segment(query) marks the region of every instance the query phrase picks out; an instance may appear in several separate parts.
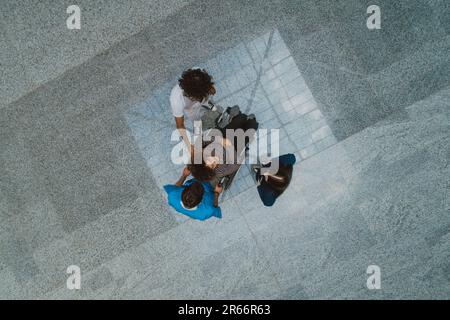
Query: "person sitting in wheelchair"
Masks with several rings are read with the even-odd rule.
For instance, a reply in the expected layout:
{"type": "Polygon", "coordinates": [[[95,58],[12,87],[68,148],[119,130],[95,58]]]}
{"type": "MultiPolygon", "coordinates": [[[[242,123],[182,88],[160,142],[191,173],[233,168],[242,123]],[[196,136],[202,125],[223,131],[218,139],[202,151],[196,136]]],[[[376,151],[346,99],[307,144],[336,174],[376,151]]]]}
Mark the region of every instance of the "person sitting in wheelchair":
{"type": "Polygon", "coordinates": [[[211,141],[204,141],[202,148],[201,163],[196,163],[196,158],[189,167],[193,176],[200,181],[211,181],[215,178],[220,178],[232,175],[238,170],[244,158],[244,149],[250,141],[252,135],[250,130],[254,130],[255,133],[258,128],[258,124],[253,114],[247,115],[239,111],[239,107],[235,106],[229,112],[232,116],[229,123],[221,129],[215,129],[215,133],[211,137],[211,141]],[[230,137],[230,133],[234,133],[229,140],[226,136],[230,137]],[[244,134],[244,137],[239,137],[240,132],[244,134]],[[238,129],[243,129],[237,132],[238,129]]]}

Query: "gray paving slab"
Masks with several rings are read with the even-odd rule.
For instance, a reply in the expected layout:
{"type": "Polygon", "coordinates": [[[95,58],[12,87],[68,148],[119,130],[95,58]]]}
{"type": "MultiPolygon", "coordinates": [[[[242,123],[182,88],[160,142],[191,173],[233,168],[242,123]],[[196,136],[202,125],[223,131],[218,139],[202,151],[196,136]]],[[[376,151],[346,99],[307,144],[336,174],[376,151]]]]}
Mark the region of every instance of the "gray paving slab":
{"type": "Polygon", "coordinates": [[[449,298],[449,219],[449,121],[448,22],[445,1],[417,0],[399,3],[380,1],[384,19],[380,32],[365,28],[367,1],[286,0],[268,1],[137,1],[125,2],[81,2],[86,28],[70,34],[57,14],[66,8],[60,2],[34,1],[26,9],[19,3],[9,3],[1,13],[2,40],[0,50],[2,80],[0,118],[0,298],[101,299],[211,299],[215,298],[256,299],[418,299],[449,298]],[[184,165],[172,163],[170,137],[175,127],[169,104],[169,94],[183,69],[194,66],[204,67],[213,75],[218,91],[214,101],[224,106],[239,104],[244,112],[255,113],[261,128],[280,129],[281,153],[295,153],[297,160],[290,186],[271,208],[263,206],[247,164],[243,166],[221,203],[223,218],[199,222],[179,214],[167,205],[163,185],[176,182],[184,165]],[[82,290],[70,291],[66,287],[68,265],[79,265],[82,273],[82,290]],[[368,290],[366,268],[373,263],[382,269],[382,290],[368,290]]]}

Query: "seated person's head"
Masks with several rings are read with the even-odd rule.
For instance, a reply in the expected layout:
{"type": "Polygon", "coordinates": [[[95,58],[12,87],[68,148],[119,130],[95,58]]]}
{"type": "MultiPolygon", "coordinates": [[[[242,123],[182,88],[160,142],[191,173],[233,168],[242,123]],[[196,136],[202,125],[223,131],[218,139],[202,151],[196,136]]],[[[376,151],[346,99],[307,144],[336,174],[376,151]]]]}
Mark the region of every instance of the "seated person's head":
{"type": "Polygon", "coordinates": [[[204,162],[201,164],[190,164],[189,168],[193,177],[198,180],[204,182],[210,181],[214,178],[215,174],[214,168],[213,168],[209,166],[204,162]]]}
{"type": "Polygon", "coordinates": [[[179,84],[183,91],[185,96],[189,98],[194,101],[202,101],[210,95],[215,94],[214,81],[213,83],[212,78],[204,69],[189,69],[184,72],[179,80],[179,84]]]}
{"type": "Polygon", "coordinates": [[[196,181],[191,184],[190,185],[185,187],[182,193],[181,199],[184,207],[190,209],[195,207],[199,204],[201,203],[204,193],[204,188],[202,184],[200,182],[196,181]]]}

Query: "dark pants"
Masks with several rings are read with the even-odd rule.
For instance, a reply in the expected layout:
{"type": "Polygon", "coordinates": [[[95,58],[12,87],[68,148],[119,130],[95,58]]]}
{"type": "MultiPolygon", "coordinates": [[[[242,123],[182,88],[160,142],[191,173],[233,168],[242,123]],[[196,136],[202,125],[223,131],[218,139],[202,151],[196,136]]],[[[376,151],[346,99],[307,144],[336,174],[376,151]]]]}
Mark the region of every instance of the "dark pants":
{"type": "MultiPolygon", "coordinates": [[[[226,137],[226,129],[231,129],[235,130],[237,129],[241,129],[245,131],[249,129],[254,129],[255,131],[257,130],[259,125],[256,119],[248,119],[246,114],[240,113],[234,117],[231,121],[225,128],[221,130],[224,137],[226,137]]],[[[235,137],[233,144],[238,154],[240,153],[240,150],[237,150],[237,137],[235,137]]],[[[246,146],[250,142],[248,137],[246,137],[245,144],[246,146]]]]}

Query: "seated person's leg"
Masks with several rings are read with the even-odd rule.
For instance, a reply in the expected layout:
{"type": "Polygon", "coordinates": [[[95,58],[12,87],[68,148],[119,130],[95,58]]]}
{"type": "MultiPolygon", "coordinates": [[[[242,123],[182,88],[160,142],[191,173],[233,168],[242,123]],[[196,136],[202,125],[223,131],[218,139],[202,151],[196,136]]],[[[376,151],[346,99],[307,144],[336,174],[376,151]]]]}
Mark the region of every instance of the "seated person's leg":
{"type": "Polygon", "coordinates": [[[253,129],[256,131],[258,129],[259,125],[255,118],[251,118],[247,120],[244,126],[244,130],[253,129]]]}
{"type": "MultiPolygon", "coordinates": [[[[229,125],[224,129],[232,129],[234,130],[241,129],[245,132],[250,129],[257,130],[259,125],[255,118],[254,117],[249,119],[247,115],[242,113],[240,113],[240,114],[233,118],[229,125]]],[[[239,155],[242,150],[237,150],[238,148],[238,144],[237,137],[235,137],[233,142],[232,142],[237,153],[238,153],[239,155]]],[[[245,146],[246,144],[247,146],[250,141],[250,137],[245,136],[245,146]]]]}
{"type": "Polygon", "coordinates": [[[241,113],[240,113],[234,117],[233,118],[231,121],[224,129],[235,129],[233,130],[240,129],[244,129],[247,121],[247,117],[245,114],[241,113]]]}

